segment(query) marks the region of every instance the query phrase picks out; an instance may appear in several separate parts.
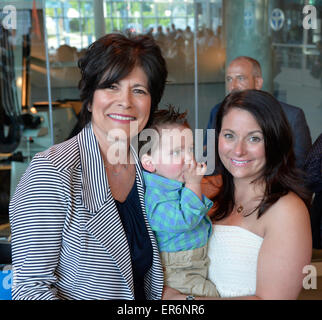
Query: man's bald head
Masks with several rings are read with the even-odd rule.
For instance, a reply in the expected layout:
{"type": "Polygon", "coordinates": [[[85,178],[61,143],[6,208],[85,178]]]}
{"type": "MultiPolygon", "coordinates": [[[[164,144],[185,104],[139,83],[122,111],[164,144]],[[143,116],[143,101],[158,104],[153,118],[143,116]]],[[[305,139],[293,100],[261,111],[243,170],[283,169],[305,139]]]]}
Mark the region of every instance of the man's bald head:
{"type": "Polygon", "coordinates": [[[240,91],[248,89],[255,89],[260,90],[263,84],[263,80],[260,65],[258,61],[252,58],[244,56],[241,56],[234,59],[229,65],[226,72],[226,87],[227,93],[234,91],[240,91]]]}

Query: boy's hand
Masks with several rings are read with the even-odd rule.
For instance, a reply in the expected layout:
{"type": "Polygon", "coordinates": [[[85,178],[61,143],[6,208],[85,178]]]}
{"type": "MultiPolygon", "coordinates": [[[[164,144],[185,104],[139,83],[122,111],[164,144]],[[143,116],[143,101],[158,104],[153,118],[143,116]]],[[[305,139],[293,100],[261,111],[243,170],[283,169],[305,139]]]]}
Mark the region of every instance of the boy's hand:
{"type": "Polygon", "coordinates": [[[190,189],[192,191],[198,196],[200,200],[202,200],[201,185],[200,183],[207,169],[207,167],[205,163],[198,163],[194,160],[193,159],[190,163],[185,165],[184,174],[185,187],[190,189]]]}
{"type": "Polygon", "coordinates": [[[206,173],[207,167],[205,163],[196,163],[195,159],[190,162],[185,164],[184,173],[184,180],[186,184],[195,183],[200,183],[205,173],[206,173]]]}
{"type": "Polygon", "coordinates": [[[205,174],[207,170],[207,166],[205,162],[201,162],[203,163],[197,163],[197,176],[198,174],[201,178],[202,180],[202,178],[205,174]]]}

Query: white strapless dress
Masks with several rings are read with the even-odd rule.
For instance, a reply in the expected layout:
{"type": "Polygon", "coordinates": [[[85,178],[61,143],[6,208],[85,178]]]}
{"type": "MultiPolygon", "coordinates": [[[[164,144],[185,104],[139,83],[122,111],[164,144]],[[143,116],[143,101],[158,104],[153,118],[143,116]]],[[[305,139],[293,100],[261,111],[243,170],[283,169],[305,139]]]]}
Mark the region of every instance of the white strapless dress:
{"type": "Polygon", "coordinates": [[[221,297],[233,297],[254,295],[256,292],[256,285],[257,263],[258,255],[263,239],[263,238],[243,228],[236,226],[218,225],[214,225],[214,229],[209,241],[208,254],[210,261],[208,277],[216,286],[221,297]]]}

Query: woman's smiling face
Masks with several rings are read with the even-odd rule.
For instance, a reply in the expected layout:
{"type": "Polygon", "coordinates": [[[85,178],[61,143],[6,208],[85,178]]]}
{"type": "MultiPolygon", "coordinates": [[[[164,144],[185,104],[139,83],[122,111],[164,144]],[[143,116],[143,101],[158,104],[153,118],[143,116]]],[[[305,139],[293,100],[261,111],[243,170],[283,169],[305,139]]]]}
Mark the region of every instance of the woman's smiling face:
{"type": "Polygon", "coordinates": [[[266,162],[265,149],[265,143],[263,133],[255,118],[247,111],[237,108],[233,108],[223,117],[221,130],[219,134],[218,147],[219,156],[224,166],[232,175],[236,179],[250,179],[251,181],[259,177],[262,173],[265,167],[266,162]]]}
{"type": "Polygon", "coordinates": [[[92,122],[93,130],[98,139],[105,137],[110,132],[121,132],[124,138],[129,139],[142,130],[145,126],[149,118],[151,106],[151,96],[148,87],[148,80],[147,76],[141,67],[135,67],[129,75],[117,82],[112,84],[108,87],[103,89],[98,89],[94,92],[93,101],[91,108],[92,114],[92,122]]]}

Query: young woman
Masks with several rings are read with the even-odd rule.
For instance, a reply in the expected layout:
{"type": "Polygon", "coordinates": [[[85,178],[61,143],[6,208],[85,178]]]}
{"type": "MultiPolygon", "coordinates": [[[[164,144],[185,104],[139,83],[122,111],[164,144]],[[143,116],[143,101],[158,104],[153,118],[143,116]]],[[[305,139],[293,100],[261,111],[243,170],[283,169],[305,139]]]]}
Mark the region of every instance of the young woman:
{"type": "MultiPolygon", "coordinates": [[[[295,169],[292,136],[289,125],[278,101],[268,93],[256,90],[248,90],[241,92],[231,93],[224,101],[218,113],[216,121],[216,155],[219,166],[220,177],[205,177],[203,193],[216,203],[212,217],[214,229],[209,245],[208,254],[211,261],[209,268],[209,277],[215,284],[221,297],[243,299],[296,299],[302,288],[302,282],[305,275],[303,270],[304,266],[310,264],[312,247],[309,215],[307,207],[309,197],[295,169]]],[[[164,299],[180,299],[185,297],[168,287],[164,294],[164,299]]]]}

